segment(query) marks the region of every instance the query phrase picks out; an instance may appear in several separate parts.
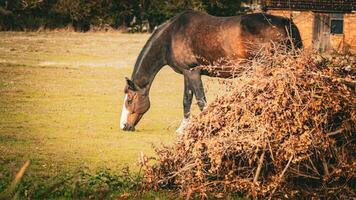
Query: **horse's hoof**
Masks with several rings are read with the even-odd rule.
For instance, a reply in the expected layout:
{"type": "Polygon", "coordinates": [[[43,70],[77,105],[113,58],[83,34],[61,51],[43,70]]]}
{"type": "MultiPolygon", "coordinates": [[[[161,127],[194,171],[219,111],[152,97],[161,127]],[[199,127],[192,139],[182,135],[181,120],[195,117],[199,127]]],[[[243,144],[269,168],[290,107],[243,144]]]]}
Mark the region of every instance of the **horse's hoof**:
{"type": "Polygon", "coordinates": [[[184,128],[183,130],[180,126],[177,130],[176,128],[176,134],[178,135],[182,135],[184,131],[184,128]]]}
{"type": "Polygon", "coordinates": [[[189,118],[183,118],[183,119],[179,127],[176,131],[176,132],[178,135],[182,135],[184,132],[189,122],[189,118]]]}

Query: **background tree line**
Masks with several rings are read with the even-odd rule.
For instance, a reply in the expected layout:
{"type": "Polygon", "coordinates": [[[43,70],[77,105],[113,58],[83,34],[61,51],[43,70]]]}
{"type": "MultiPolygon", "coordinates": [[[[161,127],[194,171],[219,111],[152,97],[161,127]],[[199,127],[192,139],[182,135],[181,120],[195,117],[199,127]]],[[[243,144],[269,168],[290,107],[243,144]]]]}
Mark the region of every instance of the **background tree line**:
{"type": "Polygon", "coordinates": [[[245,0],[0,0],[0,30],[35,30],[41,28],[49,29],[60,28],[71,26],[77,31],[87,31],[91,29],[98,29],[103,30],[112,28],[116,29],[120,28],[131,31],[151,31],[158,25],[180,12],[187,9],[191,9],[203,11],[216,16],[230,16],[235,15],[241,12],[241,3],[245,0]]]}

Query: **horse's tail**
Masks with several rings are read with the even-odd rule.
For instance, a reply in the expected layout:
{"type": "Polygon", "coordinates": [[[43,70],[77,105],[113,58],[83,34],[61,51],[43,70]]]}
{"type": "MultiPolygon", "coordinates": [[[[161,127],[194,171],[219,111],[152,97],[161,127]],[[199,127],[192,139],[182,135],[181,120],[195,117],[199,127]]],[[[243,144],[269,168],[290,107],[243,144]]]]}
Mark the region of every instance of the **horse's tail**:
{"type": "MultiPolygon", "coordinates": [[[[293,43],[293,46],[298,49],[304,48],[303,47],[303,45],[299,30],[293,21],[288,19],[288,24],[286,25],[288,33],[288,34],[290,38],[293,43]]],[[[289,45],[292,46],[292,44],[289,45]]]]}

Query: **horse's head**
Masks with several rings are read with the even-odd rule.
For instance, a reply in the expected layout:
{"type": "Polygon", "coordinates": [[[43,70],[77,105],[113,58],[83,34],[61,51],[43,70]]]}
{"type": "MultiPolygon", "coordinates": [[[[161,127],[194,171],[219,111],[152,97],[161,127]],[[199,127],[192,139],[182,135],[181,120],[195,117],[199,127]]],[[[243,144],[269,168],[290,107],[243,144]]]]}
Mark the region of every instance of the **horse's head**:
{"type": "Polygon", "coordinates": [[[141,88],[137,86],[134,82],[127,78],[126,79],[127,83],[124,90],[125,94],[125,96],[124,100],[120,123],[120,128],[125,131],[134,131],[136,125],[142,117],[145,112],[149,109],[150,105],[147,88],[141,88]]]}

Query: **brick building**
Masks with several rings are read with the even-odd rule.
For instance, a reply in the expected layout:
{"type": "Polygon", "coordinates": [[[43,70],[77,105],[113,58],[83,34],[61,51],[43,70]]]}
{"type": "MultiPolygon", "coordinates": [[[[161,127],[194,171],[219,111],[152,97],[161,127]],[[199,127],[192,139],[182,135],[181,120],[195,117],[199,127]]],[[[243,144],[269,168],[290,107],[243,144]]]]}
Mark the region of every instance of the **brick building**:
{"type": "Polygon", "coordinates": [[[263,9],[267,12],[274,15],[279,15],[287,17],[291,17],[299,29],[302,37],[303,43],[306,48],[312,47],[321,51],[336,50],[334,51],[343,52],[356,51],[356,0],[261,0],[251,0],[251,3],[256,4],[260,4],[263,9]]]}

